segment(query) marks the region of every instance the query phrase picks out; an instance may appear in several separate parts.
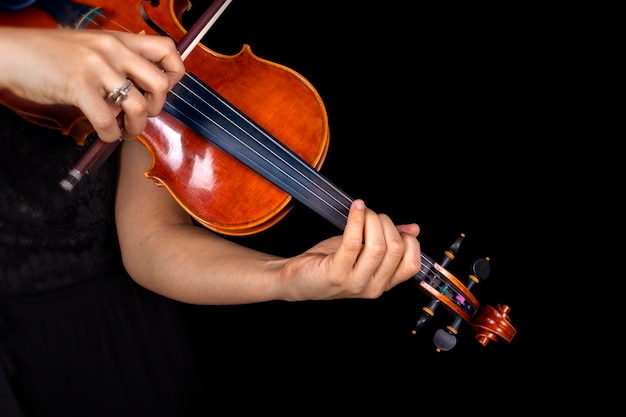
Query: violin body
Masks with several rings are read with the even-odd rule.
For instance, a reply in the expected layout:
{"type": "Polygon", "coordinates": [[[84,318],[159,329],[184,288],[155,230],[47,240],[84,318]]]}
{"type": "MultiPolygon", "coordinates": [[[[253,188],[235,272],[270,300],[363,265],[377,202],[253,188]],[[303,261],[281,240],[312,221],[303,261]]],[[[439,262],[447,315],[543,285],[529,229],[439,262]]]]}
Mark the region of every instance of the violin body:
{"type": "MultiPolygon", "coordinates": [[[[153,157],[153,163],[144,174],[158,185],[166,187],[179,204],[202,225],[217,232],[230,235],[247,235],[265,230],[279,221],[287,214],[294,204],[290,195],[211,143],[168,113],[162,112],[159,116],[150,118],[143,134],[135,138],[149,149],[153,157]]],[[[314,88],[304,77],[287,67],[257,57],[246,44],[237,55],[229,56],[217,53],[199,43],[185,59],[186,70],[203,80],[218,93],[315,168],[320,169],[328,150],[329,132],[327,115],[323,102],[314,88]]],[[[85,28],[126,29],[137,33],[158,34],[153,27],[157,27],[178,42],[186,32],[181,22],[183,15],[191,6],[186,0],[175,0],[152,7],[151,2],[137,2],[136,11],[131,13],[126,0],[109,1],[92,16],[93,23],[86,24],[85,28]]],[[[74,137],[77,143],[84,144],[93,130],[89,123],[78,109],[63,105],[43,106],[23,100],[5,90],[0,92],[0,101],[28,120],[47,127],[59,129],[65,134],[74,137]]],[[[40,27],[56,27],[59,23],[48,13],[34,6],[22,11],[0,13],[0,25],[40,27]]]]}
{"type": "MultiPolygon", "coordinates": [[[[146,176],[167,187],[180,204],[201,223],[212,230],[231,235],[245,235],[265,230],[283,218],[292,206],[292,196],[270,183],[266,179],[215,146],[207,146],[206,140],[195,132],[187,132],[173,142],[161,133],[189,131],[180,121],[164,112],[158,117],[149,119],[147,127],[138,139],[156,155],[153,166],[146,172],[146,176]],[[185,155],[173,151],[179,141],[184,141],[185,155]]],[[[235,56],[226,57],[207,50],[201,46],[199,52],[192,52],[185,61],[188,69],[195,74],[194,67],[207,68],[205,80],[210,80],[209,85],[223,97],[314,167],[320,168],[327,153],[329,138],[328,122],[324,105],[312,86],[300,76],[282,66],[256,57],[247,45],[235,56]]]]}

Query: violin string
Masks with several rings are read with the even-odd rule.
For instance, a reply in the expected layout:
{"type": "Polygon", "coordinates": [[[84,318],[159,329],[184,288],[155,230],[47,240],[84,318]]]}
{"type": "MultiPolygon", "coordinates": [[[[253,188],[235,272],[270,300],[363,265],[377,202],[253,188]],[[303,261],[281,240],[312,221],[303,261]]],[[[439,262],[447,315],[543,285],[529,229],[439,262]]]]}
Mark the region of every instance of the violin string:
{"type": "Polygon", "coordinates": [[[90,25],[91,25],[98,29],[105,30],[105,25],[97,20],[98,18],[116,26],[123,31],[130,32],[130,30],[117,22],[109,18],[108,16],[101,12],[102,8],[98,7],[92,7],[85,13],[81,17],[74,25],[75,29],[86,29],[90,25]]]}

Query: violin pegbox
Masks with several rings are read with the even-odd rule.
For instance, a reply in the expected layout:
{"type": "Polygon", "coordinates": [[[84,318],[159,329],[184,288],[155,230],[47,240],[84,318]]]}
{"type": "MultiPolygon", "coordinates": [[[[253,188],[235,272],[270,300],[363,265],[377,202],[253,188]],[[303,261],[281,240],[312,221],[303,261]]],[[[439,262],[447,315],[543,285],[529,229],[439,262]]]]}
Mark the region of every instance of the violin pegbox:
{"type": "Polygon", "coordinates": [[[431,297],[431,301],[422,308],[422,313],[411,333],[416,334],[435,314],[437,308],[441,305],[454,316],[452,322],[444,328],[436,330],[433,340],[437,352],[452,350],[456,344],[456,336],[462,323],[467,322],[476,332],[476,340],[484,346],[490,341],[504,340],[509,343],[517,331],[510,324],[508,315],[510,308],[505,305],[498,305],[496,309],[490,306],[482,307],[470,290],[478,283],[487,279],[491,271],[491,266],[488,258],[479,258],[474,260],[471,265],[471,271],[465,284],[460,281],[445,268],[454,258],[465,236],[461,234],[444,254],[441,263],[436,263],[426,256],[422,256],[422,269],[415,277],[418,287],[424,292],[431,297]]]}

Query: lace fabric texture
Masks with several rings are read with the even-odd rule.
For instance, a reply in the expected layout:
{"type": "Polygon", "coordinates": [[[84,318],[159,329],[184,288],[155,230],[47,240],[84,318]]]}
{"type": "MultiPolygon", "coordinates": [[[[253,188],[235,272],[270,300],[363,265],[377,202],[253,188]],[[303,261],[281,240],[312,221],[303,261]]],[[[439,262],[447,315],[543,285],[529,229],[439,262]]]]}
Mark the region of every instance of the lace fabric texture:
{"type": "Polygon", "coordinates": [[[84,281],[96,276],[119,271],[121,264],[114,221],[114,202],[117,171],[116,153],[109,157],[98,171],[84,176],[71,193],[62,189],[58,184],[86,150],[86,146],[78,146],[73,139],[63,135],[57,130],[41,127],[26,121],[8,109],[0,106],[0,119],[2,127],[0,143],[0,296],[23,294],[56,289],[84,281]]]}

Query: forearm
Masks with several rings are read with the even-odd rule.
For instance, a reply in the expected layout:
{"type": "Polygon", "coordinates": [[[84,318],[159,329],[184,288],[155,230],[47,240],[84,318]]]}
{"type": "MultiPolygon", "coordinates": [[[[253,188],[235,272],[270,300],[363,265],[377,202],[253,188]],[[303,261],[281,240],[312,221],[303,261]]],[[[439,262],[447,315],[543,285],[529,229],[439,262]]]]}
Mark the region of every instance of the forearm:
{"type": "Polygon", "coordinates": [[[168,297],[192,304],[239,304],[281,299],[285,299],[284,287],[281,282],[281,272],[286,260],[237,245],[200,227],[180,224],[165,227],[136,242],[132,248],[126,247],[124,251],[127,270],[140,285],[168,297]]]}

